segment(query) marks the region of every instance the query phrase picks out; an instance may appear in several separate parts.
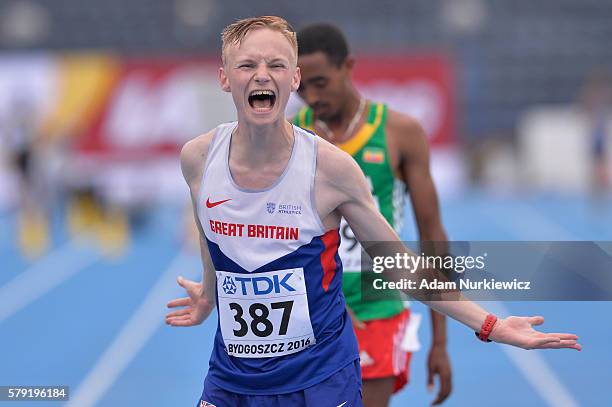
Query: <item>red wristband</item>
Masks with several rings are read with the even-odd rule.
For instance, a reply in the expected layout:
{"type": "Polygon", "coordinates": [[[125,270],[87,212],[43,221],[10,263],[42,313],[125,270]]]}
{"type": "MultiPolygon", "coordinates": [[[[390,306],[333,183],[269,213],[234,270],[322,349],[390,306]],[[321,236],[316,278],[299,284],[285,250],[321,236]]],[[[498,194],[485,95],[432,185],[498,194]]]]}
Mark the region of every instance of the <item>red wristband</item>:
{"type": "Polygon", "coordinates": [[[486,342],[492,342],[488,338],[498,318],[494,315],[492,314],[488,314],[480,330],[480,332],[475,332],[476,335],[481,341],[486,342]]]}

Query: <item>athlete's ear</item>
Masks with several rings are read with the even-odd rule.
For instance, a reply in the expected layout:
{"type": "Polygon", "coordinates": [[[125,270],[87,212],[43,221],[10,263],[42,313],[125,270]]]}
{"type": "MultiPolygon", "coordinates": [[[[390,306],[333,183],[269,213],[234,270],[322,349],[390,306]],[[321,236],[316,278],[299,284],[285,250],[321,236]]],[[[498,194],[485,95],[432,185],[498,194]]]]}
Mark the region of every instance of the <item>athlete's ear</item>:
{"type": "Polygon", "coordinates": [[[353,68],[355,63],[355,59],[353,57],[349,56],[345,59],[344,64],[345,68],[350,72],[351,72],[353,68]]]}
{"type": "Polygon", "coordinates": [[[297,90],[299,87],[301,79],[301,72],[299,67],[296,67],[292,80],[291,85],[291,91],[293,92],[297,91],[297,90]]]}
{"type": "Polygon", "coordinates": [[[224,67],[220,67],[219,70],[219,79],[220,85],[222,90],[226,92],[231,92],[230,83],[229,85],[229,80],[225,72],[224,67]]]}

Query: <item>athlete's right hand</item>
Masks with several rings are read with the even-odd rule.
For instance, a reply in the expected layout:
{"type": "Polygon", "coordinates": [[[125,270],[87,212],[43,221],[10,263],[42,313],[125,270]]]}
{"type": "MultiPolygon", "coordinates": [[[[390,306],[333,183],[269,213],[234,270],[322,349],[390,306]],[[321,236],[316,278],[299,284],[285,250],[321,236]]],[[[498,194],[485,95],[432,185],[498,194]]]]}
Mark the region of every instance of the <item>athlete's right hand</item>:
{"type": "Polygon", "coordinates": [[[167,307],[169,308],[186,307],[168,313],[165,320],[168,325],[181,327],[198,325],[204,321],[211,313],[215,305],[214,300],[203,297],[203,288],[202,283],[188,280],[180,276],[177,279],[178,284],[186,290],[188,297],[179,298],[168,302],[167,307]]]}

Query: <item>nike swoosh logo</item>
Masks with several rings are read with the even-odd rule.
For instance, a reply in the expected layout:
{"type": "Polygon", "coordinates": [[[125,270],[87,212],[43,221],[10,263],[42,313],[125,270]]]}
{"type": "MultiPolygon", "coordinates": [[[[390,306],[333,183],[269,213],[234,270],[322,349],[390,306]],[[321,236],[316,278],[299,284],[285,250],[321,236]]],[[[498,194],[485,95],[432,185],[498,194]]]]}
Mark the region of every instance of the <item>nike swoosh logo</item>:
{"type": "Polygon", "coordinates": [[[336,407],[341,407],[345,405],[347,402],[346,400],[345,402],[344,402],[341,404],[336,407]]]}
{"type": "Polygon", "coordinates": [[[212,208],[219,205],[231,200],[232,199],[227,199],[215,202],[211,202],[209,198],[207,198],[206,204],[207,208],[212,208]]]}

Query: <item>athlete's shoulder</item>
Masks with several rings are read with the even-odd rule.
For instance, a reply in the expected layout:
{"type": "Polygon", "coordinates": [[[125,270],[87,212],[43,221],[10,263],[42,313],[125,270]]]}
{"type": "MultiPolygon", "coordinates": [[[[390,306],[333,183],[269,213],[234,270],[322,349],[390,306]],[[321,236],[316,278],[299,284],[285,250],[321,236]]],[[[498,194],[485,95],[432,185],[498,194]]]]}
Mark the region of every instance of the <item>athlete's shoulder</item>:
{"type": "Polygon", "coordinates": [[[188,184],[198,180],[202,176],[203,170],[207,158],[209,147],[218,128],[214,129],[190,140],[184,144],[181,150],[180,157],[181,167],[184,177],[188,184]]]}
{"type": "Polygon", "coordinates": [[[294,128],[297,133],[300,133],[308,137],[313,137],[313,136],[318,138],[318,136],[314,131],[312,128],[300,125],[300,123],[296,123],[292,122],[292,124],[294,128]]]}
{"type": "Polygon", "coordinates": [[[330,170],[337,169],[341,166],[349,164],[354,162],[354,159],[347,153],[338,147],[321,137],[316,136],[318,146],[317,149],[317,160],[318,164],[321,168],[330,170]]]}
{"type": "Polygon", "coordinates": [[[388,129],[392,130],[397,131],[403,134],[417,135],[418,136],[425,135],[424,131],[421,125],[418,120],[411,116],[404,113],[399,112],[395,110],[388,108],[387,111],[387,125],[388,129]]]}
{"type": "Polygon", "coordinates": [[[411,116],[388,108],[386,128],[388,135],[392,140],[393,145],[403,153],[411,155],[416,154],[428,154],[428,140],[425,132],[418,120],[411,116]]]}
{"type": "Polygon", "coordinates": [[[320,179],[330,185],[337,188],[344,188],[344,186],[350,185],[353,178],[358,178],[362,175],[362,171],[352,156],[321,137],[316,137],[318,145],[317,152],[317,175],[321,175],[320,179]]]}

